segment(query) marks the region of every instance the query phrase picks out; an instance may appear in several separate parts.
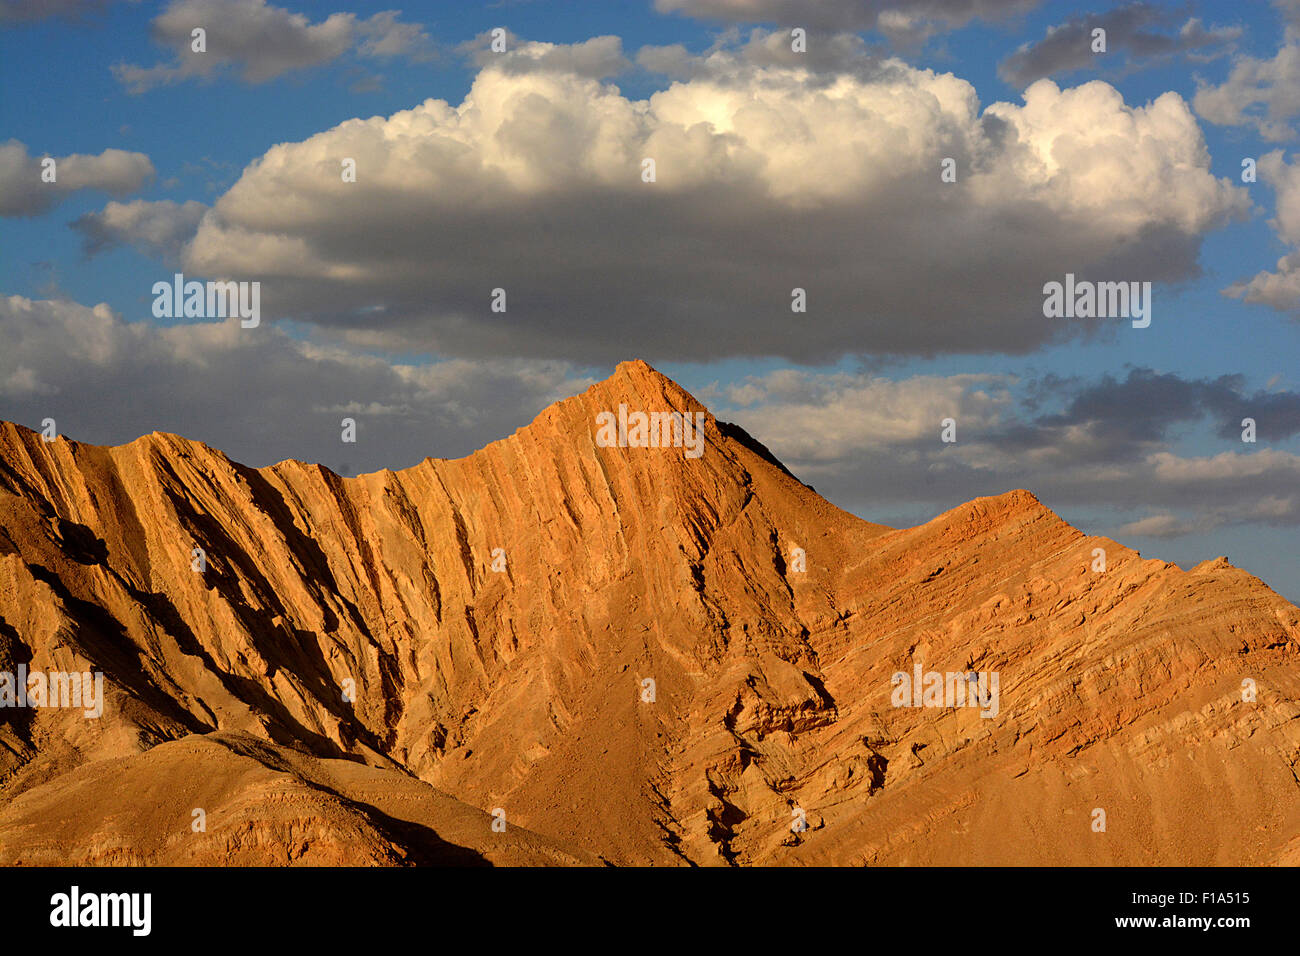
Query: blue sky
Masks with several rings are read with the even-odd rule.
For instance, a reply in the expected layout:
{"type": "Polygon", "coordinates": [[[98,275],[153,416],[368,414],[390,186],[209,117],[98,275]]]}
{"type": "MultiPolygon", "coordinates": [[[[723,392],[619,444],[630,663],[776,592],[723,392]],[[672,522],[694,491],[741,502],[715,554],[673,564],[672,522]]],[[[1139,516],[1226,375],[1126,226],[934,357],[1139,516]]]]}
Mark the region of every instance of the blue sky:
{"type": "Polygon", "coordinates": [[[915,523],[977,495],[1027,486],[1071,523],[1186,566],[1222,554],[1300,600],[1294,535],[1300,521],[1300,281],[1277,261],[1300,253],[1300,3],[1078,4],[1008,0],[973,3],[829,0],[799,7],[783,0],[385,4],[178,0],[176,3],[0,0],[0,195],[12,194],[0,224],[0,417],[34,425],[56,413],[62,432],[92,442],[119,442],[156,428],[202,439],[251,464],[306,457],[352,472],[466,453],[526,423],[546,403],[604,377],[619,358],[643,357],[761,440],[835,502],[875,521],[915,523]],[[329,194],[257,166],[278,143],[304,163],[355,117],[395,130],[409,153],[409,172],[382,158],[385,201],[393,201],[392,298],[381,260],[368,255],[384,224],[358,222],[354,212],[331,216],[329,194]],[[787,160],[799,137],[763,129],[738,148],[715,126],[698,141],[677,137],[680,116],[713,116],[720,96],[790,109],[789,123],[817,123],[819,96],[844,76],[862,116],[889,116],[882,126],[813,127],[808,161],[754,173],[778,143],[787,160]],[[524,325],[468,332],[463,292],[399,264],[418,263],[422,248],[447,275],[476,273],[498,230],[503,248],[541,222],[548,231],[534,246],[554,245],[563,269],[541,259],[501,281],[535,309],[524,325]],[[151,285],[183,268],[188,277],[261,279],[270,299],[264,340],[196,328],[212,319],[154,319],[151,285]],[[1041,285],[1069,268],[1100,278],[1154,280],[1153,324],[1051,328],[1033,312],[1041,285]],[[1098,125],[1177,93],[1179,106],[1063,160],[1064,172],[1026,170],[984,109],[1001,101],[1020,142],[1077,134],[1069,120],[1095,109],[1098,125]],[[702,178],[661,220],[611,174],[602,143],[664,144],[660,162],[702,178]],[[416,118],[412,133],[400,116],[433,98],[455,108],[502,93],[512,111],[495,137],[456,131],[479,173],[442,151],[437,113],[416,118]],[[640,315],[572,263],[587,255],[613,287],[660,290],[677,260],[657,231],[735,253],[703,265],[640,315]],[[99,155],[112,148],[148,158],[144,178],[102,163],[89,186],[42,197],[30,171],[41,156],[99,155]],[[978,198],[958,192],[950,213],[936,175],[878,185],[879,168],[930,169],[928,150],[971,143],[978,198]],[[754,311],[774,262],[803,261],[811,301],[831,303],[805,320],[754,311]],[[429,198],[429,213],[401,214],[403,187],[426,174],[474,195],[463,224],[472,240],[443,243],[437,215],[461,222],[454,195],[429,198]],[[950,75],[973,90],[978,107],[963,115],[888,114],[944,96],[933,75],[950,75]],[[1022,98],[1039,73],[1066,94],[1100,80],[1119,92],[1061,100],[1035,119],[1022,98]],[[203,20],[216,54],[194,65],[168,45],[174,25],[203,20]],[[615,113],[566,174],[564,124],[615,113]],[[1082,56],[1063,38],[1103,23],[1106,54],[1082,56]],[[811,60],[792,60],[782,46],[806,9],[811,60]],[[361,416],[364,442],[341,450],[336,429],[342,408],[361,416]],[[324,290],[296,281],[290,241],[312,251],[300,273],[329,272],[324,290]],[[1242,158],[1274,154],[1269,181],[1240,182],[1242,158]],[[487,60],[487,31],[508,30],[513,60],[487,60]],[[1257,443],[1247,444],[1225,423],[1243,413],[1260,420],[1257,443]],[[1278,277],[1247,301],[1224,290],[1262,274],[1278,277]],[[592,65],[597,37],[618,37],[615,66],[592,65]],[[938,442],[942,407],[959,421],[959,442],[938,442]],[[872,266],[874,235],[904,267],[872,266]],[[1070,181],[1069,163],[1107,154],[1097,169],[1070,181]],[[256,36],[253,13],[283,20],[282,32],[256,36]],[[123,67],[163,68],[134,89],[123,67]],[[241,250],[262,235],[267,270],[241,250]],[[790,221],[789,240],[760,238],[790,221]],[[356,260],[348,259],[347,233],[356,224],[356,260]],[[492,144],[515,135],[503,160],[492,144]],[[645,331],[662,315],[662,339],[645,331]]]}

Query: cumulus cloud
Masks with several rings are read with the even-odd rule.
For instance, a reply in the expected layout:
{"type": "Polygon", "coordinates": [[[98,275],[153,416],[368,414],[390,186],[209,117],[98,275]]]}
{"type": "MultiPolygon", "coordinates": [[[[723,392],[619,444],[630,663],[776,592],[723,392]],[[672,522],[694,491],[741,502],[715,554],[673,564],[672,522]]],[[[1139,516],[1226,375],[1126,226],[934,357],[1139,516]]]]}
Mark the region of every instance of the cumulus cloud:
{"type": "Polygon", "coordinates": [[[1225,295],[1253,303],[1261,303],[1300,318],[1300,157],[1295,156],[1289,165],[1279,149],[1261,157],[1257,164],[1260,178],[1272,187],[1276,197],[1275,216],[1270,222],[1280,239],[1290,247],[1290,252],[1279,259],[1274,272],[1263,271],[1247,281],[1236,283],[1223,290],[1225,295]]]}
{"type": "Polygon", "coordinates": [[[194,234],[207,206],[192,200],[181,203],[168,200],[157,201],[135,200],[127,203],[111,202],[100,212],[87,213],[73,222],[72,227],[83,233],[85,252],[90,256],[124,244],[169,261],[179,261],[181,248],[194,234]]]}
{"type": "Polygon", "coordinates": [[[1237,27],[1206,28],[1198,18],[1187,19],[1175,33],[1167,30],[1174,19],[1174,11],[1147,2],[1134,2],[1107,11],[1077,16],[1065,23],[1050,27],[1042,40],[1025,44],[998,65],[999,76],[1013,85],[1027,86],[1038,79],[1115,64],[1117,56],[1127,55],[1128,65],[1139,65],[1138,61],[1184,53],[1195,53],[1201,59],[1227,54],[1230,45],[1243,32],[1237,27]],[[1105,29],[1106,53],[1092,53],[1092,36],[1095,29],[1105,29]]]}
{"type": "Polygon", "coordinates": [[[374,57],[409,55],[428,50],[429,38],[418,25],[399,22],[397,11],[383,11],[361,20],[354,13],[335,12],[319,22],[312,22],[307,16],[268,4],[265,0],[173,0],[150,25],[154,41],[172,51],[173,61],[148,67],[122,63],[113,65],[114,76],[132,93],[140,93],[156,87],[196,78],[209,78],[226,69],[237,69],[245,83],[262,83],[291,72],[332,62],[354,48],[359,55],[374,57]],[[192,33],[198,27],[205,31],[204,51],[194,51],[192,33]]]}
{"type": "Polygon", "coordinates": [[[897,42],[915,43],[937,32],[959,28],[974,20],[996,21],[1033,9],[1039,0],[822,0],[813,4],[803,0],[655,0],[655,8],[662,13],[678,13],[697,18],[730,22],[755,23],[775,23],[837,31],[877,30],[897,42]]]}
{"type": "Polygon", "coordinates": [[[1206,145],[1186,103],[1173,92],[1135,107],[1104,82],[1063,90],[1046,80],[1029,87],[1022,104],[996,103],[981,111],[974,88],[964,80],[890,60],[860,75],[738,63],[730,73],[720,65],[638,101],[589,76],[547,69],[525,72],[488,60],[459,106],[434,99],[391,116],[351,120],[302,142],[278,144],[250,166],[205,216],[186,256],[187,271],[263,279],[264,311],[294,316],[368,340],[462,354],[564,355],[581,361],[612,362],[634,354],[654,359],[768,354],[815,361],[845,353],[1027,352],[1057,338],[1113,332],[1117,324],[1050,321],[1042,316],[1042,285],[1069,272],[1094,278],[1163,281],[1192,275],[1202,234],[1249,208],[1246,191],[1210,174],[1206,145]],[[808,314],[791,314],[793,288],[807,290],[808,314]],[[343,157],[357,160],[357,183],[340,181],[343,157]],[[941,162],[954,158],[959,182],[940,182],[941,162]],[[507,291],[506,312],[489,310],[494,288],[507,291]],[[642,180],[645,158],[655,161],[655,182],[642,180]]]}
{"type": "Polygon", "coordinates": [[[93,443],[122,443],[154,429],[175,432],[213,444],[243,463],[262,466],[291,456],[352,473],[414,464],[427,456],[457,457],[511,432],[552,402],[582,390],[593,381],[565,363],[490,360],[482,362],[457,360],[415,365],[289,336],[273,328],[241,329],[237,320],[161,327],[151,322],[126,322],[105,304],[89,307],[69,301],[0,296],[0,393],[4,418],[37,427],[46,416],[54,418],[61,433],[93,443]],[[339,422],[344,415],[357,419],[357,444],[341,444],[339,422]]]}
{"type": "Polygon", "coordinates": [[[146,154],[107,148],[98,155],[74,154],[61,157],[52,157],[55,161],[53,182],[44,182],[42,160],[46,157],[30,155],[25,144],[15,139],[0,144],[0,216],[33,216],[47,211],[73,192],[82,189],[96,189],[115,195],[123,195],[138,189],[156,174],[153,165],[146,154]]]}
{"type": "Polygon", "coordinates": [[[1215,125],[1251,126],[1265,139],[1279,142],[1295,138],[1296,131],[1291,121],[1300,114],[1300,2],[1286,0],[1277,4],[1285,23],[1282,45],[1272,60],[1245,56],[1235,59],[1227,80],[1217,85],[1201,83],[1193,99],[1193,105],[1199,115],[1215,125]]]}

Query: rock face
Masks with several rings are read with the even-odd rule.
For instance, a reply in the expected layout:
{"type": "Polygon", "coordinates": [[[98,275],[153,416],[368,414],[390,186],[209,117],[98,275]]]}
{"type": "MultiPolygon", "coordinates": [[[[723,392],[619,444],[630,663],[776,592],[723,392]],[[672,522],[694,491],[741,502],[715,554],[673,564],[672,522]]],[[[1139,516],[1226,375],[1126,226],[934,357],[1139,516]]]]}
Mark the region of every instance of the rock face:
{"type": "Polygon", "coordinates": [[[605,382],[545,410],[532,424],[470,456],[347,479],[299,461],[251,470],[200,443],[158,433],[105,449],[0,423],[0,672],[103,672],[103,716],[89,720],[76,708],[0,708],[0,863],[58,863],[1164,864],[1296,863],[1300,848],[1300,610],[1221,558],[1186,572],[1070,527],[1025,490],[973,501],[916,528],[895,530],[842,513],[789,474],[761,445],[642,362],[625,363],[605,382]],[[607,447],[597,442],[597,414],[628,410],[704,413],[703,454],[679,447],[607,447]],[[981,686],[961,675],[997,674],[997,694],[971,706],[898,706],[895,673],[954,672],[949,694],[981,686]]]}

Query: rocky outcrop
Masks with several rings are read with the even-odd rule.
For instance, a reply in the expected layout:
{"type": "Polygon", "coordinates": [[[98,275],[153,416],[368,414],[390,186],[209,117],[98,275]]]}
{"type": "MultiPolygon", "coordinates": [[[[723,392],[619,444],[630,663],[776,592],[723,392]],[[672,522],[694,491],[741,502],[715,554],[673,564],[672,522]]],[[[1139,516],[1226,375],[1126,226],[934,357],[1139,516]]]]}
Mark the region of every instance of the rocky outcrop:
{"type": "Polygon", "coordinates": [[[1282,862],[1300,833],[1300,610],[1222,559],[1185,571],[1070,527],[1025,490],[971,502],[916,528],[895,530],[843,513],[796,480],[759,444],[643,363],[632,361],[586,392],[548,408],[530,425],[468,457],[350,478],[299,461],[248,469],[203,444],[160,433],[106,449],[0,424],[0,671],[102,671],[106,700],[99,720],[70,709],[0,709],[0,860],[109,862],[123,854],[142,862],[455,862],[402,827],[420,826],[469,853],[506,860],[627,863],[1112,863],[1209,864],[1282,862]],[[596,441],[596,415],[627,408],[704,415],[704,450],[604,446],[596,441]],[[997,715],[970,706],[894,707],[893,674],[926,671],[999,674],[997,715]],[[200,841],[190,830],[191,799],[162,784],[200,770],[212,774],[225,828],[200,841]],[[158,792],[159,813],[136,818],[95,802],[109,778],[158,792]],[[498,809],[534,843],[507,851],[481,812],[498,809]],[[375,801],[414,787],[436,794],[404,817],[375,801]],[[39,811],[73,804],[84,831],[39,811]],[[348,788],[360,773],[373,783],[363,800],[348,788]]]}

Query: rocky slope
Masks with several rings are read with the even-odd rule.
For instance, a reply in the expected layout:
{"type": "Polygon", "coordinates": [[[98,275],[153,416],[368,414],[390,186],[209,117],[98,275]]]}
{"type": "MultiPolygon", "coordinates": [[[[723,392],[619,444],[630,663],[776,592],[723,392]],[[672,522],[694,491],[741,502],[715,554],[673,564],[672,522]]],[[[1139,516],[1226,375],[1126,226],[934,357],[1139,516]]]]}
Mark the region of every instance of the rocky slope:
{"type": "Polygon", "coordinates": [[[105,714],[92,720],[71,709],[0,709],[0,862],[608,862],[624,864],[1296,863],[1300,848],[1300,610],[1222,559],[1186,572],[1070,527],[1024,490],[971,502],[914,529],[895,530],[842,513],[792,477],[763,447],[642,362],[628,362],[611,377],[474,455],[348,479],[297,461],[251,470],[200,443],[158,433],[117,448],[94,447],[0,423],[0,671],[103,671],[105,714]],[[623,404],[634,410],[705,413],[704,449],[600,447],[594,418],[623,404]],[[984,718],[977,707],[892,707],[893,673],[923,670],[999,673],[998,714],[984,718]],[[207,801],[208,832],[191,831],[195,801],[207,801]],[[1094,548],[1106,549],[1106,571],[1093,571],[1094,548]]]}

